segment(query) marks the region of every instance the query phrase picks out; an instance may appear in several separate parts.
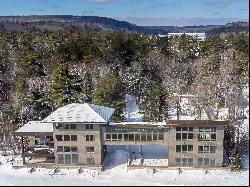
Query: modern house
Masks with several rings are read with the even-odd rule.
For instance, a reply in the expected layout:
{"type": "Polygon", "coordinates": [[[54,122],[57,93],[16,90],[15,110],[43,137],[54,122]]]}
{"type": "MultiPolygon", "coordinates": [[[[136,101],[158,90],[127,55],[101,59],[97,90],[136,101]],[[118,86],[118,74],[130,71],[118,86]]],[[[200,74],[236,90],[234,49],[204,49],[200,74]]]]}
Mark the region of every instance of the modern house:
{"type": "Polygon", "coordinates": [[[147,166],[153,166],[155,165],[165,167],[222,167],[223,159],[223,149],[224,127],[229,125],[229,121],[199,120],[169,120],[162,122],[129,122],[113,123],[110,120],[115,109],[86,103],[82,104],[73,103],[65,106],[58,109],[42,121],[38,122],[29,122],[15,132],[20,136],[25,136],[29,137],[31,150],[23,148],[24,163],[26,163],[25,156],[29,157],[37,155],[41,156],[42,147],[37,145],[40,140],[48,140],[43,147],[46,146],[45,157],[50,163],[56,166],[102,166],[104,160],[111,147],[123,148],[128,154],[128,165],[147,166]],[[155,149],[160,146],[160,149],[155,149]],[[47,137],[44,139],[40,138],[47,137]]]}

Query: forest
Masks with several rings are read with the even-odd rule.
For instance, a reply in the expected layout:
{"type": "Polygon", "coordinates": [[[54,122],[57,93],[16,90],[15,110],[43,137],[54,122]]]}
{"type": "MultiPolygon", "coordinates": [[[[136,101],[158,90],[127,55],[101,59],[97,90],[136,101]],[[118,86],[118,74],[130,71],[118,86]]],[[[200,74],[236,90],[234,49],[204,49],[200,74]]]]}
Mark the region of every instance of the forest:
{"type": "Polygon", "coordinates": [[[170,109],[177,108],[177,118],[182,111],[177,95],[189,94],[194,96],[195,109],[193,112],[199,117],[203,111],[209,119],[218,119],[218,112],[220,108],[228,108],[229,113],[227,119],[235,123],[239,120],[244,119],[244,108],[243,91],[249,84],[249,38],[248,33],[238,33],[223,37],[211,37],[203,40],[185,35],[178,37],[161,37],[143,34],[110,32],[94,32],[30,30],[32,31],[0,31],[0,139],[16,143],[14,131],[26,122],[33,120],[41,120],[59,107],[76,102],[87,102],[115,108],[114,121],[127,121],[124,116],[126,108],[126,95],[131,95],[135,97],[145,121],[160,121],[163,114],[168,119],[170,109]]]}

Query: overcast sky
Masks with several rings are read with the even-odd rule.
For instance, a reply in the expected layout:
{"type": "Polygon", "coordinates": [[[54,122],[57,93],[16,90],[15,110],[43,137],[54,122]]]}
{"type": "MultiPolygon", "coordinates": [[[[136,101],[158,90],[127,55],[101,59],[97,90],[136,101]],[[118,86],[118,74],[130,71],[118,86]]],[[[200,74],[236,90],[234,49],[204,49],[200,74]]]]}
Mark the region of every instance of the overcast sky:
{"type": "Polygon", "coordinates": [[[249,19],[249,0],[0,0],[0,15],[4,16],[15,15],[85,15],[109,17],[121,20],[125,20],[140,25],[177,25],[175,26],[191,25],[223,24],[234,21],[245,21],[249,19]]]}

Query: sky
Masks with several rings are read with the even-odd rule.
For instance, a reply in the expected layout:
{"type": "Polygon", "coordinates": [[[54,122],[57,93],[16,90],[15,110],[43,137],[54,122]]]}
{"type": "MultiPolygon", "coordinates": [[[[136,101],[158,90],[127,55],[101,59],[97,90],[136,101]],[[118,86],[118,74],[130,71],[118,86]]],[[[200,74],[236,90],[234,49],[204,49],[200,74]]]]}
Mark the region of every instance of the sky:
{"type": "Polygon", "coordinates": [[[0,0],[0,16],[21,15],[74,15],[83,16],[81,15],[110,17],[115,19],[128,21],[135,24],[143,26],[148,25],[156,26],[163,25],[171,25],[175,26],[194,25],[223,24],[234,21],[248,21],[249,17],[249,0],[0,0]]]}

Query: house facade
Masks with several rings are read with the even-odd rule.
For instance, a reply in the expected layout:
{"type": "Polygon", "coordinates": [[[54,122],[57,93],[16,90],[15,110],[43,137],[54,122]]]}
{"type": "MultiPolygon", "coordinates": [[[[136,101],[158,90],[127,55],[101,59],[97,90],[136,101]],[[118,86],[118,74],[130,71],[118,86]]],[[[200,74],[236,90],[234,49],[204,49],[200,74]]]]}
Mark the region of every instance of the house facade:
{"type": "MultiPolygon", "coordinates": [[[[86,104],[71,104],[58,109],[39,123],[40,128],[45,124],[51,124],[53,137],[54,149],[54,163],[57,165],[73,165],[96,166],[101,166],[107,153],[109,146],[123,146],[129,154],[128,161],[129,165],[133,151],[131,151],[131,146],[138,146],[138,151],[136,157],[143,160],[145,155],[143,151],[143,146],[149,146],[160,145],[168,147],[166,153],[168,161],[167,167],[222,167],[223,159],[223,149],[224,127],[230,123],[226,121],[200,120],[169,120],[162,122],[131,122],[113,123],[109,121],[115,109],[84,103],[86,104]]],[[[33,127],[28,131],[25,126],[16,131],[17,135],[23,136],[34,135],[32,131],[42,131],[33,127]],[[32,132],[33,134],[28,134],[32,132]]],[[[140,165],[144,166],[142,161],[140,165]]]]}

